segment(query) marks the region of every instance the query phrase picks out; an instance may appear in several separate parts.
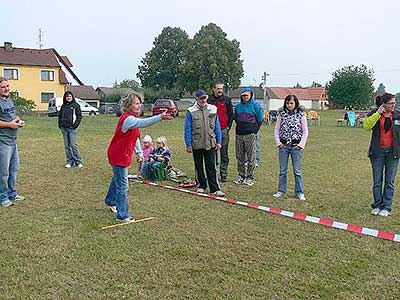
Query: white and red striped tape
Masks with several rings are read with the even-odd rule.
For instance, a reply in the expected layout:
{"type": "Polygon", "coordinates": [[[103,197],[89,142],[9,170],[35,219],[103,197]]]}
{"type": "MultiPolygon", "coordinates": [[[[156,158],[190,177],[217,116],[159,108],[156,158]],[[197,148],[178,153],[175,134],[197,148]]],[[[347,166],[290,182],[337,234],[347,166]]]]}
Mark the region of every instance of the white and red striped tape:
{"type": "Polygon", "coordinates": [[[167,185],[147,181],[131,180],[134,182],[149,185],[155,186],[167,189],[183,192],[194,195],[205,197],[216,200],[239,205],[264,211],[275,214],[287,217],[305,221],[339,229],[354,232],[361,234],[383,239],[392,240],[390,241],[400,242],[400,234],[397,234],[369,228],[335,221],[327,219],[305,215],[305,214],[298,213],[282,210],[275,208],[264,206],[259,205],[254,203],[249,203],[241,201],[219,197],[208,194],[200,193],[193,191],[167,185]]]}

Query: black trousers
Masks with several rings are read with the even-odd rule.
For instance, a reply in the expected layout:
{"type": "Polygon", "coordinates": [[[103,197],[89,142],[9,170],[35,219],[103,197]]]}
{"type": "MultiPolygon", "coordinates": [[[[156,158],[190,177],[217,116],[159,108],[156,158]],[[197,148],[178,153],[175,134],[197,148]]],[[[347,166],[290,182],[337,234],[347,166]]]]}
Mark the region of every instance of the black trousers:
{"type": "Polygon", "coordinates": [[[216,161],[216,150],[214,149],[206,150],[202,149],[196,150],[193,149],[193,156],[195,165],[195,169],[196,179],[198,183],[198,188],[206,189],[208,184],[211,194],[221,189],[220,188],[217,178],[216,161]],[[205,164],[207,179],[204,173],[203,160],[205,164]]]}

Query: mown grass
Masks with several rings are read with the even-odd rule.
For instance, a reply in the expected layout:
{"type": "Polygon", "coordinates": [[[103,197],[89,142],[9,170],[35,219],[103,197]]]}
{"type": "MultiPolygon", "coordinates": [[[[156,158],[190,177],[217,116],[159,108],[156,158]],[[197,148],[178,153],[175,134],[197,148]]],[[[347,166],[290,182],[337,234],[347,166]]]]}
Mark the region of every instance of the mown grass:
{"type": "MultiPolygon", "coordinates": [[[[105,208],[103,201],[112,173],[106,157],[106,150],[117,120],[114,116],[97,116],[92,118],[85,117],[79,131],[79,146],[86,168],[67,170],[63,168],[65,161],[62,138],[55,118],[39,117],[26,118],[26,128],[20,130],[19,139],[21,169],[18,180],[18,191],[28,199],[12,207],[0,209],[1,244],[0,249],[0,299],[400,299],[400,264],[398,243],[374,238],[282,217],[255,210],[144,185],[130,185],[129,200],[131,213],[137,218],[155,216],[154,220],[104,231],[99,228],[115,223],[114,216],[105,208]]],[[[303,163],[303,170],[307,201],[301,202],[294,199],[292,172],[289,176],[289,196],[279,201],[271,196],[276,190],[278,178],[278,155],[273,143],[273,126],[262,126],[262,163],[256,172],[257,183],[252,187],[234,185],[232,181],[236,175],[233,131],[231,137],[229,182],[222,185],[227,197],[392,232],[400,233],[400,212],[398,187],[394,199],[393,214],[387,218],[370,216],[371,188],[371,173],[369,160],[366,156],[370,134],[359,128],[338,127],[335,120],[342,112],[322,112],[321,127],[311,127],[303,163]]],[[[183,140],[183,116],[171,122],[164,122],[142,130],[142,135],[149,134],[154,138],[166,134],[173,156],[173,164],[193,177],[193,160],[185,151],[183,140]]]]}

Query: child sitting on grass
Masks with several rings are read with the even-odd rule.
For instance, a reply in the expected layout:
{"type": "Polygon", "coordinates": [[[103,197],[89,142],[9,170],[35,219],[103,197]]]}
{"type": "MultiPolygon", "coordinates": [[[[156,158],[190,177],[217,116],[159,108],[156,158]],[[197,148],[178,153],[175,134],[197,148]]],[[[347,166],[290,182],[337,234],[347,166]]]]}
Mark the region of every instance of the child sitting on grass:
{"type": "Polygon", "coordinates": [[[144,170],[145,162],[149,162],[151,153],[154,151],[154,148],[152,144],[152,140],[151,136],[147,135],[145,135],[143,139],[143,145],[142,149],[143,155],[143,162],[140,162],[140,174],[144,174],[144,170]]]}
{"type": "Polygon", "coordinates": [[[150,160],[144,164],[142,176],[152,181],[157,179],[158,177],[157,175],[162,167],[167,167],[169,163],[170,159],[170,151],[167,145],[167,140],[165,136],[161,136],[156,139],[156,147],[150,155],[150,160]]]}

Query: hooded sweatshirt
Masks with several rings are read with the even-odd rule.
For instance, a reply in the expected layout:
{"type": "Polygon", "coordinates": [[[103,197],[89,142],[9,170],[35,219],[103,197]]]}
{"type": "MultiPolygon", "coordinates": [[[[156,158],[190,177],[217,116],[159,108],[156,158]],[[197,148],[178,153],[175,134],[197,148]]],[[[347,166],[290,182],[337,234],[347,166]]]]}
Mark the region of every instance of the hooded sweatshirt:
{"type": "Polygon", "coordinates": [[[60,109],[58,117],[58,122],[59,128],[70,128],[77,129],[80,124],[82,117],[81,109],[79,104],[75,101],[75,97],[71,102],[66,101],[66,99],[63,100],[63,104],[60,109]]]}
{"type": "Polygon", "coordinates": [[[249,91],[251,94],[250,100],[246,103],[242,101],[236,105],[235,110],[234,118],[236,123],[236,134],[239,135],[256,134],[262,124],[263,118],[263,112],[260,106],[253,98],[254,94],[251,88],[247,87],[244,87],[241,92],[242,95],[245,92],[249,91]]]}

